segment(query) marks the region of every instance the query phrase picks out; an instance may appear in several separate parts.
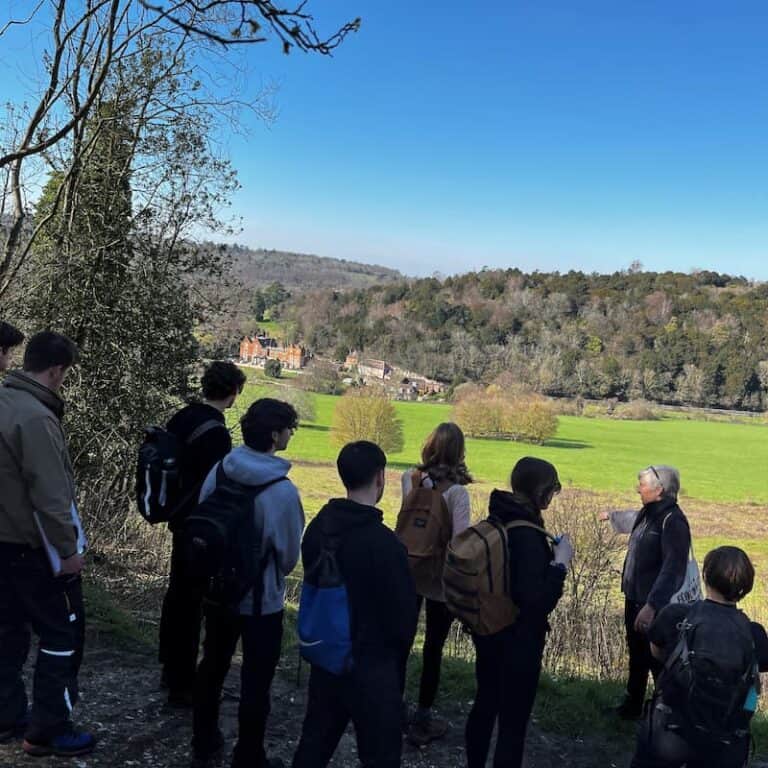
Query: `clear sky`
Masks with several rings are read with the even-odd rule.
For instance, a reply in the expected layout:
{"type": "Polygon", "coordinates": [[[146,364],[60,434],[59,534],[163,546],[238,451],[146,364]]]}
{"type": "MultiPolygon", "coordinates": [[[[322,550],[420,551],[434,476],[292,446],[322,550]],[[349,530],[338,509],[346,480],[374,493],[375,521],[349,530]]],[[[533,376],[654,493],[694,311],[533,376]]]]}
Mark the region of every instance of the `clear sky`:
{"type": "Polygon", "coordinates": [[[296,53],[283,57],[276,45],[253,47],[247,54],[252,89],[271,79],[278,83],[278,120],[270,127],[252,120],[245,134],[223,137],[243,185],[234,202],[245,228],[237,240],[251,246],[303,251],[389,265],[410,274],[451,273],[484,266],[518,266],[524,269],[614,271],[638,260],[652,270],[706,268],[768,280],[768,4],[763,0],[676,0],[488,0],[483,3],[420,0],[310,0],[321,30],[359,14],[363,27],[328,59],[296,53]]]}

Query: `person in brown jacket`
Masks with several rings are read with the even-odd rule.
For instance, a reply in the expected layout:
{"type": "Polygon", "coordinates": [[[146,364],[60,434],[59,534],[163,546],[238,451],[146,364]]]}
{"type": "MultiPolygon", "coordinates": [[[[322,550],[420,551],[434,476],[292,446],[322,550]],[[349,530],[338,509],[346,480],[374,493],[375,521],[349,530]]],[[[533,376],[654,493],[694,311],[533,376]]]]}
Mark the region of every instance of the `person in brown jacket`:
{"type": "Polygon", "coordinates": [[[0,742],[24,736],[23,748],[28,754],[72,756],[90,752],[94,745],[93,735],[73,729],[70,712],[78,697],[77,675],[83,647],[84,615],[80,578],[84,540],[76,510],[74,477],[61,424],[64,404],[58,393],[68,372],[79,356],[75,344],[65,336],[48,331],[32,336],[25,351],[23,371],[10,371],[0,387],[0,598],[0,742]],[[32,706],[28,713],[22,671],[30,646],[30,627],[39,638],[32,706]]]}

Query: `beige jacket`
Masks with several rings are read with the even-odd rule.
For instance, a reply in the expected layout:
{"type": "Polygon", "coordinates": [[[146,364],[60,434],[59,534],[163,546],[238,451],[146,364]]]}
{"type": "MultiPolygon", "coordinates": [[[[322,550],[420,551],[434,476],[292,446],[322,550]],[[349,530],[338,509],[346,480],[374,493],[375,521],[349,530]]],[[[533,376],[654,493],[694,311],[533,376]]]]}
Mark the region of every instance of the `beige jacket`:
{"type": "Polygon", "coordinates": [[[77,533],[72,521],[71,510],[75,495],[74,476],[60,421],[65,406],[59,396],[21,372],[15,371],[7,375],[0,386],[0,542],[23,543],[39,548],[43,543],[34,518],[35,511],[48,540],[63,560],[77,552],[77,533]]]}

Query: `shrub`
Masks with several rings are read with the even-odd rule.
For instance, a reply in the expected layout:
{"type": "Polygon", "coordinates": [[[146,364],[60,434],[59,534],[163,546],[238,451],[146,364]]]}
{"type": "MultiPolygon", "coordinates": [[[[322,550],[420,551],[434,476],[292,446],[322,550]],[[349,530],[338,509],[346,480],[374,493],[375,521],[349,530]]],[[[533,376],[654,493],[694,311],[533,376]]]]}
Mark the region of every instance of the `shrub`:
{"type": "Polygon", "coordinates": [[[635,400],[628,403],[617,406],[612,415],[615,418],[625,420],[659,420],[659,414],[658,409],[654,408],[650,403],[644,400],[635,400]]]}
{"type": "Polygon", "coordinates": [[[462,399],[454,406],[453,419],[469,437],[502,438],[539,444],[544,442],[556,433],[558,423],[554,406],[542,397],[530,394],[526,395],[505,396],[497,387],[491,387],[482,394],[473,394],[462,399]]]}
{"type": "Polygon", "coordinates": [[[291,404],[297,412],[301,422],[313,422],[316,417],[315,398],[309,393],[291,386],[277,386],[270,389],[266,396],[274,398],[291,404]]]}
{"type": "Polygon", "coordinates": [[[302,388],[312,392],[335,395],[342,394],[344,388],[336,366],[331,363],[323,361],[315,361],[303,376],[299,378],[298,383],[302,388]]]}
{"type": "Polygon", "coordinates": [[[378,444],[386,454],[403,450],[404,441],[401,423],[397,417],[393,404],[384,394],[366,389],[354,389],[347,392],[338,402],[334,411],[331,430],[331,436],[334,443],[339,446],[358,440],[369,440],[378,444]]]}
{"type": "Polygon", "coordinates": [[[272,378],[280,378],[282,370],[282,366],[279,360],[270,359],[266,361],[264,370],[267,377],[272,378]]]}

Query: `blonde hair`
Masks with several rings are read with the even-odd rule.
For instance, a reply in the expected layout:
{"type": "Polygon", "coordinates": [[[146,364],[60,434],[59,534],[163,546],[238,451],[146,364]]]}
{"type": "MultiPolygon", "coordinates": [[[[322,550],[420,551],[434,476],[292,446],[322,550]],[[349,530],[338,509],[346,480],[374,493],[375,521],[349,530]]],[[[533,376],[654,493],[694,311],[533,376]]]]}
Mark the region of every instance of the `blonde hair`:
{"type": "Polygon", "coordinates": [[[464,485],[474,482],[465,463],[465,441],[463,431],[454,422],[445,422],[438,425],[426,440],[423,446],[421,456],[421,464],[417,467],[420,471],[425,472],[436,482],[447,480],[456,484],[464,485]]]}

